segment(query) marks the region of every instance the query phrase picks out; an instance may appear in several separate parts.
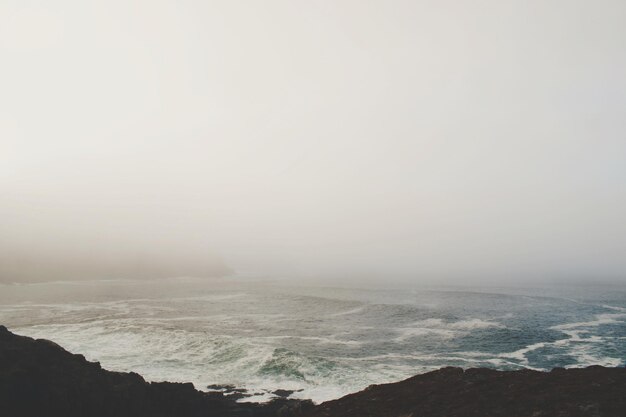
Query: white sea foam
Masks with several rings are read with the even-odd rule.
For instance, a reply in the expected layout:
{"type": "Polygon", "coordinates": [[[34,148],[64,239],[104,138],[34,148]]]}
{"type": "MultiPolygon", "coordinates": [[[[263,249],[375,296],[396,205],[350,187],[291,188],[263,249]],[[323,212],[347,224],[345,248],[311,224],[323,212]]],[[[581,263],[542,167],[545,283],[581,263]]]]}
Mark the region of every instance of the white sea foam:
{"type": "MultiPolygon", "coordinates": [[[[91,360],[98,360],[106,369],[138,372],[148,380],[192,381],[199,390],[211,384],[232,384],[260,395],[246,400],[269,399],[277,388],[300,390],[294,397],[323,401],[362,389],[371,384],[395,381],[423,372],[450,365],[466,367],[485,366],[509,369],[551,367],[550,357],[565,356],[577,366],[588,364],[618,365],[621,361],[606,354],[608,343],[624,346],[625,333],[619,333],[626,309],[608,305],[603,313],[593,316],[599,305],[579,304],[567,314],[584,319],[547,328],[537,324],[538,334],[519,325],[526,312],[517,310],[513,313],[504,308],[494,311],[493,303],[483,311],[475,306],[453,305],[450,310],[448,294],[433,300],[429,309],[424,307],[434,294],[412,303],[405,293],[400,294],[403,303],[393,304],[395,292],[387,292],[379,299],[376,292],[358,293],[352,299],[347,291],[338,300],[333,289],[325,299],[323,290],[317,290],[317,298],[276,291],[265,292],[239,285],[231,291],[181,291],[178,281],[172,281],[173,295],[168,292],[159,299],[157,292],[136,291],[126,299],[91,301],[92,287],[87,287],[89,296],[74,302],[53,303],[46,297],[26,303],[0,305],[0,322],[18,333],[53,340],[73,352],[81,353],[91,360]],[[562,339],[543,341],[536,336],[551,332],[562,335],[562,339]],[[525,337],[530,341],[520,350],[516,344],[525,337]],[[455,320],[460,311],[467,311],[467,317],[455,320]],[[151,294],[156,298],[139,298],[140,294],[151,294]],[[432,318],[413,321],[427,314],[432,318]],[[578,309],[589,309],[579,315],[578,309]]],[[[146,283],[123,284],[129,288],[146,283]]]]}
{"type": "Polygon", "coordinates": [[[420,327],[413,327],[409,328],[397,328],[394,330],[400,334],[392,340],[398,342],[402,342],[406,341],[410,339],[421,337],[434,337],[451,338],[455,337],[456,333],[452,330],[432,328],[420,327]]]}
{"type": "Polygon", "coordinates": [[[601,306],[607,309],[624,312],[626,312],[626,308],[617,306],[613,306],[605,304],[604,304],[601,306]]]}
{"type": "Polygon", "coordinates": [[[609,313],[607,314],[602,314],[596,315],[596,319],[592,321],[582,322],[568,323],[551,327],[552,329],[559,330],[563,330],[580,328],[602,326],[600,325],[619,323],[624,321],[618,319],[626,317],[626,313],[609,313]]]}
{"type": "Polygon", "coordinates": [[[502,353],[498,355],[499,357],[519,360],[519,361],[528,366],[529,361],[526,355],[531,352],[545,347],[550,343],[544,342],[540,342],[538,343],[532,344],[525,347],[516,351],[507,353],[502,353]]]}
{"type": "Polygon", "coordinates": [[[605,306],[602,307],[617,311],[624,311],[624,313],[607,313],[595,315],[595,320],[560,324],[550,327],[550,329],[559,331],[567,336],[566,338],[557,340],[552,342],[540,342],[532,344],[513,352],[500,354],[499,357],[518,360],[527,367],[529,362],[527,354],[534,351],[548,347],[555,347],[567,349],[566,352],[577,361],[576,366],[602,365],[607,366],[619,366],[623,361],[619,358],[614,358],[599,354],[594,344],[599,345],[606,343],[606,338],[596,335],[590,334],[590,329],[605,325],[624,323],[621,319],[626,318],[626,309],[619,307],[605,306]]]}
{"type": "Polygon", "coordinates": [[[329,314],[328,316],[331,317],[336,317],[348,315],[357,314],[363,312],[365,309],[365,307],[359,307],[357,308],[351,309],[349,310],[336,313],[329,314]]]}
{"type": "Polygon", "coordinates": [[[505,327],[501,324],[496,322],[477,319],[476,318],[450,322],[437,318],[431,318],[423,320],[417,321],[411,324],[411,327],[396,328],[395,330],[401,334],[393,340],[400,342],[408,340],[417,337],[424,337],[431,336],[447,338],[454,338],[460,334],[464,334],[478,329],[499,328],[505,327]]]}
{"type": "Polygon", "coordinates": [[[463,320],[449,322],[438,318],[428,318],[430,319],[421,320],[413,323],[413,326],[425,328],[443,329],[462,330],[469,330],[469,331],[477,329],[494,328],[500,328],[505,326],[500,323],[474,318],[463,320]]]}

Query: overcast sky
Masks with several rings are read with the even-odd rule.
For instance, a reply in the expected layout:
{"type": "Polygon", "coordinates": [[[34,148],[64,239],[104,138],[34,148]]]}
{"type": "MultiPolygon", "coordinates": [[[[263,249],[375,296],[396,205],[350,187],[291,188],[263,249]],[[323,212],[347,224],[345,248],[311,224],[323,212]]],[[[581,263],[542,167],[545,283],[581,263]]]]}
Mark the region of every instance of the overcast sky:
{"type": "Polygon", "coordinates": [[[501,281],[551,278],[626,279],[626,2],[622,0],[431,0],[226,1],[162,0],[52,1],[0,0],[0,248],[27,257],[120,256],[141,252],[157,258],[220,256],[234,271],[289,276],[403,277],[416,282],[444,279],[467,280],[488,277],[501,281]]]}

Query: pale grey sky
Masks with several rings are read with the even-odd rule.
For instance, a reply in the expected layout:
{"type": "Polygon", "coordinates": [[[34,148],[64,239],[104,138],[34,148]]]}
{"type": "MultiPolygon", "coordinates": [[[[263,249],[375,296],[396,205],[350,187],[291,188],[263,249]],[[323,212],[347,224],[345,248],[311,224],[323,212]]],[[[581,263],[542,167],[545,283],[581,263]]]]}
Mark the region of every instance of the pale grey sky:
{"type": "Polygon", "coordinates": [[[4,253],[30,257],[126,257],[139,252],[156,258],[201,259],[209,253],[219,256],[235,270],[261,274],[408,277],[413,280],[494,278],[498,280],[560,277],[626,280],[626,6],[625,0],[334,1],[228,1],[156,0],[56,1],[0,0],[0,246],[4,253]]]}

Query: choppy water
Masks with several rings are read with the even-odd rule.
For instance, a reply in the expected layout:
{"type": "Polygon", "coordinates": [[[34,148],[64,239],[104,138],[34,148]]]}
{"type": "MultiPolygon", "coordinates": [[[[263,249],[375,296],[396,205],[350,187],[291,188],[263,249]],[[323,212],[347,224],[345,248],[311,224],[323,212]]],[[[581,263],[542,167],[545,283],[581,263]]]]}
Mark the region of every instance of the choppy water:
{"type": "Polygon", "coordinates": [[[503,369],[569,367],[596,364],[611,366],[624,365],[626,360],[626,287],[597,287],[522,289],[491,288],[471,291],[451,288],[440,290],[376,290],[289,286],[277,283],[183,280],[178,279],[152,282],[112,281],[18,285],[0,285],[0,322],[19,334],[54,340],[72,352],[81,353],[111,370],[136,371],[150,380],[190,381],[200,390],[211,384],[233,384],[267,396],[266,392],[277,388],[303,389],[293,396],[323,401],[362,389],[370,384],[394,381],[425,371],[451,365],[466,367],[485,366],[503,369]]]}

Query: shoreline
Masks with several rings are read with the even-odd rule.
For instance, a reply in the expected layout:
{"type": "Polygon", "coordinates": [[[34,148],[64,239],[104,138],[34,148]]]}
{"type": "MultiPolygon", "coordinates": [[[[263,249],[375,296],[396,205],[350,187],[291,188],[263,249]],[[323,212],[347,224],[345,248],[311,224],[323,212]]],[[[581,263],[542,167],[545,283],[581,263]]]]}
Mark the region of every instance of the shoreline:
{"type": "Polygon", "coordinates": [[[316,404],[309,400],[290,399],[288,390],[275,390],[277,398],[265,403],[239,402],[243,390],[236,387],[214,386],[214,391],[199,391],[190,383],[147,382],[137,373],[114,372],[102,369],[99,363],[87,361],[83,355],[70,353],[54,342],[16,335],[0,324],[0,403],[8,416],[87,417],[128,416],[227,417],[231,416],[264,417],[278,416],[329,417],[383,417],[456,416],[461,417],[482,416],[533,417],[545,416],[626,416],[626,368],[607,368],[599,366],[570,369],[556,368],[549,372],[527,370],[501,371],[484,368],[463,369],[450,367],[418,375],[402,381],[372,386],[341,398],[316,404]]]}

